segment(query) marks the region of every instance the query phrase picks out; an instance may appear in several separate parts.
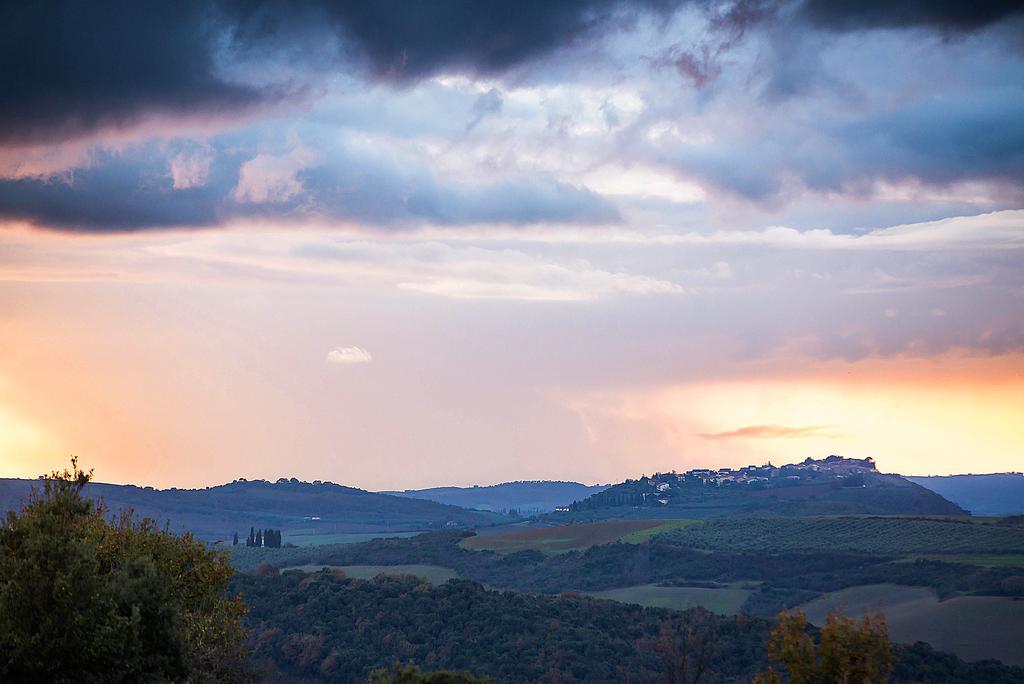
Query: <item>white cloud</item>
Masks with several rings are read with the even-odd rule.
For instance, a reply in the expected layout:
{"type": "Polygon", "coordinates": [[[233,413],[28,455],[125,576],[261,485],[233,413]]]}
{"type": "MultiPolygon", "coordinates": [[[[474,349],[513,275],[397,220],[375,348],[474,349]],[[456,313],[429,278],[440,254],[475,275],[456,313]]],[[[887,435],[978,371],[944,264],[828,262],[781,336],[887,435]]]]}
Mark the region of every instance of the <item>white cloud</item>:
{"type": "Polygon", "coordinates": [[[338,347],[328,352],[326,358],[327,362],[335,364],[344,364],[348,365],[369,363],[372,359],[372,355],[366,350],[360,347],[352,346],[354,347],[338,347]]]}
{"type": "Polygon", "coordinates": [[[620,296],[681,295],[689,290],[683,285],[659,275],[627,272],[617,263],[604,268],[584,259],[552,256],[507,248],[495,249],[432,241],[417,241],[413,235],[394,235],[389,241],[342,239],[335,233],[259,232],[250,228],[242,244],[236,236],[193,235],[160,249],[161,254],[200,261],[234,273],[262,273],[284,278],[326,280],[362,287],[375,286],[459,299],[482,299],[539,301],[593,301],[620,296]]]}
{"type": "Polygon", "coordinates": [[[173,189],[185,189],[204,186],[207,181],[213,159],[211,153],[202,153],[192,154],[180,153],[171,159],[170,166],[173,189]]]}
{"type": "Polygon", "coordinates": [[[859,234],[839,232],[826,228],[803,230],[785,226],[771,226],[754,230],[727,230],[675,232],[668,230],[644,231],[628,228],[607,228],[595,229],[567,226],[544,227],[525,231],[506,227],[469,228],[458,231],[424,229],[418,234],[422,238],[439,238],[447,241],[500,242],[515,242],[519,243],[644,246],[687,246],[737,248],[760,247],[799,250],[829,250],[918,251],[970,249],[1018,249],[1024,245],[1024,210],[1004,210],[979,215],[951,217],[939,220],[886,227],[859,234]]]}
{"type": "Polygon", "coordinates": [[[654,197],[685,204],[700,202],[706,199],[706,192],[697,184],[679,179],[667,172],[637,165],[607,164],[596,168],[585,175],[583,181],[587,187],[601,194],[631,196],[641,198],[654,197]]]}
{"type": "Polygon", "coordinates": [[[260,154],[244,163],[240,168],[238,184],[233,193],[236,201],[254,203],[273,203],[286,201],[304,192],[304,186],[296,177],[297,173],[315,161],[318,156],[311,150],[300,146],[285,155],[260,154]]]}

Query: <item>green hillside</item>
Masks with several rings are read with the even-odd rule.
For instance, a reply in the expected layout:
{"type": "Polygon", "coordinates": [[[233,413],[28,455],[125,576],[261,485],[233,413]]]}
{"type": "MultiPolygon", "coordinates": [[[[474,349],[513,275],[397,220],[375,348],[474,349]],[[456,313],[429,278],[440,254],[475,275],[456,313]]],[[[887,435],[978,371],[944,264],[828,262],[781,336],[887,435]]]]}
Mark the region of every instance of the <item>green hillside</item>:
{"type": "Polygon", "coordinates": [[[684,473],[659,473],[620,483],[573,505],[568,512],[551,514],[549,519],[573,522],[613,517],[673,519],[736,516],[741,517],[847,515],[913,515],[966,516],[968,512],[934,492],[897,475],[879,473],[871,459],[851,459],[831,457],[778,467],[769,464],[732,470],[695,469],[684,473]]]}
{"type": "Polygon", "coordinates": [[[997,521],[963,519],[888,517],[845,517],[788,518],[719,518],[675,529],[659,536],[659,540],[702,549],[770,552],[834,550],[889,555],[935,554],[1024,554],[1024,526],[1003,524],[997,521]]]}

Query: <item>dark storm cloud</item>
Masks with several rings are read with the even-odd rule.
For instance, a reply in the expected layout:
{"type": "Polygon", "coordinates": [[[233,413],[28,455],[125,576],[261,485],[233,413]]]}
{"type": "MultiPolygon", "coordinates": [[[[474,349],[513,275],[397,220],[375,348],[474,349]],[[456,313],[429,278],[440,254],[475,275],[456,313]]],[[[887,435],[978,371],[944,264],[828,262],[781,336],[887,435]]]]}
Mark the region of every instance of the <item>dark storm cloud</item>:
{"type": "Polygon", "coordinates": [[[669,12],[684,0],[479,0],[378,0],[374,2],[318,2],[314,0],[300,3],[301,16],[296,19],[296,4],[274,0],[257,0],[236,3],[242,20],[240,35],[244,42],[259,42],[305,30],[312,19],[350,43],[375,76],[397,80],[416,79],[448,69],[480,74],[500,74],[524,62],[584,38],[593,38],[604,31],[628,25],[638,12],[650,11],[669,12]]]}
{"type": "Polygon", "coordinates": [[[263,97],[251,88],[228,82],[216,74],[214,44],[224,25],[224,18],[201,3],[188,0],[160,3],[107,0],[98,2],[4,2],[0,8],[0,144],[68,139],[105,126],[126,124],[147,111],[177,114],[197,111],[234,110],[255,104],[263,97]]]}
{"type": "MultiPolygon", "coordinates": [[[[0,4],[0,145],[57,141],[80,136],[104,127],[127,125],[150,113],[174,115],[234,112],[300,94],[314,72],[340,71],[396,83],[412,82],[443,71],[495,76],[571,45],[592,42],[610,32],[629,29],[640,14],[667,17],[684,4],[699,7],[709,17],[708,39],[695,45],[676,44],[661,59],[698,84],[709,82],[717,74],[719,54],[733,46],[751,28],[773,17],[784,4],[774,0],[519,0],[378,0],[374,1],[186,0],[160,3],[101,0],[93,2],[44,1],[0,4]],[[267,61],[295,67],[275,83],[266,81],[275,70],[261,68],[267,61]]],[[[880,27],[928,27],[945,31],[972,30],[1021,14],[1021,2],[975,2],[905,0],[896,3],[808,0],[797,9],[812,25],[840,31],[880,27]]]]}
{"type": "Polygon", "coordinates": [[[420,222],[442,225],[482,223],[530,224],[539,222],[608,223],[620,220],[615,206],[596,193],[546,178],[467,185],[438,181],[427,169],[412,162],[402,165],[337,148],[327,162],[313,163],[295,173],[296,192],[269,194],[260,202],[237,194],[243,166],[255,153],[241,151],[233,141],[224,143],[210,158],[210,167],[201,181],[187,187],[175,186],[169,162],[177,152],[146,144],[127,153],[106,153],[95,156],[87,166],[48,178],[0,179],[0,219],[22,220],[43,227],[82,232],[116,232],[179,227],[212,227],[230,219],[250,216],[288,221],[315,218],[357,221],[376,227],[399,227],[420,222]]]}
{"type": "Polygon", "coordinates": [[[757,130],[755,139],[741,136],[706,145],[686,145],[655,151],[655,156],[670,166],[729,192],[760,202],[776,202],[794,182],[818,192],[856,192],[877,179],[921,181],[939,187],[962,181],[984,181],[1002,184],[1018,195],[1024,176],[1024,94],[1014,90],[998,90],[958,99],[933,97],[905,109],[875,114],[843,125],[820,120],[815,126],[792,126],[782,119],[757,130]]]}
{"type": "Polygon", "coordinates": [[[1024,14],[1024,1],[1019,0],[806,0],[800,11],[814,24],[831,30],[844,31],[879,28],[929,28],[947,32],[968,32],[989,26],[1008,18],[1024,14]]]}
{"type": "Polygon", "coordinates": [[[79,136],[103,127],[125,125],[150,112],[175,115],[228,112],[279,99],[295,89],[296,84],[258,85],[261,59],[298,61],[301,68],[341,69],[393,81],[413,80],[445,70],[494,75],[571,43],[623,25],[638,11],[671,9],[677,0],[530,0],[510,3],[503,0],[459,0],[350,2],[251,0],[224,0],[206,3],[190,0],[161,3],[103,0],[95,2],[6,2],[0,8],[0,144],[59,141],[79,136]],[[254,72],[252,81],[226,77],[222,62],[254,72]]]}

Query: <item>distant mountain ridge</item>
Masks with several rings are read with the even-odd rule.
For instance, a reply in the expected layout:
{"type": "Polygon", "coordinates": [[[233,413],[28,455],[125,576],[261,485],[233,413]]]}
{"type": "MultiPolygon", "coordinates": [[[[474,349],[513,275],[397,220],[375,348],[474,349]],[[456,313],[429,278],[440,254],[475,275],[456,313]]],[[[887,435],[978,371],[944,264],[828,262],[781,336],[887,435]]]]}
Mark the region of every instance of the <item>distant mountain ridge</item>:
{"type": "Polygon", "coordinates": [[[989,515],[996,516],[1024,514],[1024,473],[1012,473],[974,474],[942,476],[907,476],[908,480],[935,492],[977,515],[989,515]]]}
{"type": "Polygon", "coordinates": [[[860,514],[875,515],[968,515],[968,511],[938,494],[899,475],[879,473],[873,459],[853,459],[834,455],[823,459],[811,459],[778,467],[769,464],[732,469],[692,469],[683,473],[658,473],[618,484],[573,505],[569,511],[547,517],[579,521],[609,517],[662,518],[704,518],[722,516],[791,516],[860,514]]]}
{"type": "MultiPolygon", "coordinates": [[[[302,530],[314,534],[396,532],[492,525],[502,519],[497,515],[424,500],[393,496],[320,481],[310,483],[281,478],[278,482],[237,480],[231,483],[200,489],[166,489],[90,482],[84,493],[94,499],[102,498],[112,511],[130,508],[140,515],[166,522],[176,531],[187,530],[203,539],[228,541],[236,531],[243,537],[250,527],[282,529],[287,543],[290,531],[302,530]]],[[[0,479],[0,511],[16,509],[38,480],[0,479]]]]}
{"type": "Polygon", "coordinates": [[[415,490],[385,491],[380,493],[396,496],[429,500],[465,508],[500,512],[514,510],[526,515],[553,511],[557,507],[570,505],[608,488],[610,485],[586,485],[576,482],[538,480],[534,481],[516,481],[492,485],[461,487],[438,487],[415,490]]]}

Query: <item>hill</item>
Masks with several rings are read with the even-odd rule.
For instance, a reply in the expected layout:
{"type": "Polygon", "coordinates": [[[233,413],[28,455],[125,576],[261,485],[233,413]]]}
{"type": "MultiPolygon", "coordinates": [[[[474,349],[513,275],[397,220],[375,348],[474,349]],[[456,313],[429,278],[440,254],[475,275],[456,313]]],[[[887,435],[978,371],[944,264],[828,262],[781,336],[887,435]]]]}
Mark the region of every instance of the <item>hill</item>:
{"type": "MultiPolygon", "coordinates": [[[[235,531],[244,538],[250,527],[282,529],[285,543],[291,534],[320,535],[333,541],[339,534],[384,533],[490,525],[501,520],[500,516],[482,511],[473,511],[429,501],[387,495],[325,482],[305,483],[292,478],[275,482],[238,480],[226,484],[200,489],[167,489],[98,483],[88,483],[83,494],[91,498],[103,500],[113,513],[130,507],[138,514],[169,523],[173,531],[186,530],[208,541],[230,541],[235,531]]],[[[0,512],[15,509],[38,481],[19,479],[0,479],[0,512]]]]}
{"type": "Polygon", "coordinates": [[[575,482],[549,481],[517,481],[485,486],[459,487],[440,487],[416,490],[392,491],[380,492],[389,495],[428,500],[471,509],[495,511],[517,511],[522,515],[549,512],[560,506],[567,506],[606,489],[609,485],[590,486],[575,482]]]}
{"type": "Polygon", "coordinates": [[[991,474],[914,477],[908,475],[906,479],[937,493],[976,515],[988,515],[995,516],[1019,514],[1024,513],[1024,473],[999,473],[991,474]]]}
{"type": "Polygon", "coordinates": [[[777,467],[770,464],[733,469],[696,469],[681,473],[661,473],[623,482],[572,505],[570,512],[551,514],[567,521],[582,521],[607,517],[680,518],[791,516],[870,514],[881,515],[968,515],[967,511],[936,493],[898,475],[879,473],[872,459],[855,459],[830,456],[821,460],[807,459],[800,463],[777,467]]]}

